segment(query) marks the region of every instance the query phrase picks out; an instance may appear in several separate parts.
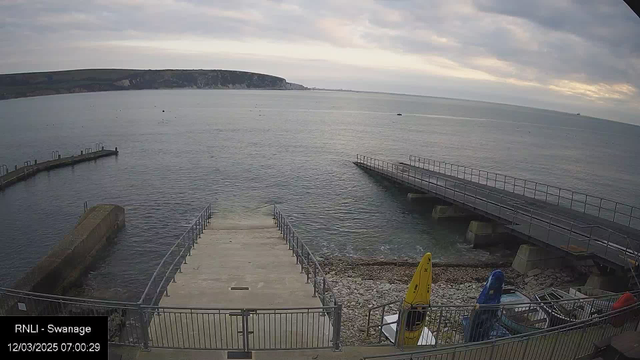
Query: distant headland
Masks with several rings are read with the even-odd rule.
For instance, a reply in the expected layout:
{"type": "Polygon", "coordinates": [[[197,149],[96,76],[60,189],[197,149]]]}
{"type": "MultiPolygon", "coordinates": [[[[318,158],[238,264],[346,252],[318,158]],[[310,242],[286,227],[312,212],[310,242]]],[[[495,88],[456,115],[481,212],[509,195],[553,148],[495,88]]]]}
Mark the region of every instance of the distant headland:
{"type": "Polygon", "coordinates": [[[123,90],[166,89],[188,88],[199,89],[259,89],[282,90],[306,90],[307,88],[301,85],[287,82],[284,78],[264,74],[240,71],[226,70],[180,70],[176,69],[156,70],[114,69],[80,69],[76,70],[7,74],[0,74],[0,100],[59,94],[123,90]]]}

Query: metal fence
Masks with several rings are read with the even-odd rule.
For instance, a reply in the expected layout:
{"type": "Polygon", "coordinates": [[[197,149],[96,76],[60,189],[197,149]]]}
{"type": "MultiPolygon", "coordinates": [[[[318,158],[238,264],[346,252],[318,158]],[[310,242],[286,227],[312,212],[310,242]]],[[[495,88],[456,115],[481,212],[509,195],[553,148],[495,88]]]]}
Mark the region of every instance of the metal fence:
{"type": "Polygon", "coordinates": [[[306,274],[307,283],[312,282],[314,292],[313,296],[319,298],[323,306],[340,306],[331,286],[318,262],[305,243],[299,237],[287,218],[276,205],[274,205],[273,212],[274,221],[282,234],[284,239],[287,243],[288,247],[296,258],[296,264],[300,264],[300,272],[306,274]]]}
{"type": "Polygon", "coordinates": [[[555,360],[571,360],[592,354],[596,349],[594,343],[611,337],[627,331],[636,331],[638,327],[640,314],[640,303],[628,307],[579,321],[568,323],[549,330],[547,329],[500,339],[493,339],[434,349],[364,357],[364,359],[413,360],[442,360],[465,359],[517,359],[536,360],[540,359],[555,360]]]}
{"type": "Polygon", "coordinates": [[[428,192],[461,207],[508,224],[507,227],[517,234],[525,235],[530,239],[551,245],[561,250],[577,255],[593,254],[610,264],[614,264],[625,268],[638,263],[640,252],[640,241],[604,227],[566,219],[529,207],[525,202],[521,202],[492,189],[450,179],[406,165],[392,163],[357,154],[356,164],[419,190],[428,192]]]}
{"type": "Polygon", "coordinates": [[[169,348],[247,351],[260,350],[327,348],[340,349],[340,306],[309,308],[248,309],[196,308],[186,308],[151,306],[138,303],[85,299],[36,293],[0,288],[0,315],[67,315],[108,316],[109,343],[137,346],[144,348],[169,348]]]}
{"type": "MultiPolygon", "coordinates": [[[[369,308],[367,317],[366,335],[372,342],[392,344],[402,349],[405,336],[406,323],[422,322],[427,331],[418,345],[434,347],[480,341],[493,337],[504,337],[551,328],[586,319],[611,311],[613,304],[623,293],[593,297],[544,301],[535,301],[523,303],[511,303],[496,305],[440,305],[406,308],[401,307],[402,300],[387,303],[369,308]],[[501,328],[486,327],[486,324],[499,324],[501,328]],[[401,330],[389,332],[392,328],[401,330]],[[389,336],[395,333],[395,339],[389,336]]],[[[637,297],[640,291],[634,291],[633,294],[637,297]]]]}
{"type": "Polygon", "coordinates": [[[139,301],[135,303],[86,299],[36,293],[0,288],[0,315],[74,315],[109,316],[109,342],[146,348],[176,348],[247,351],[256,350],[331,348],[335,350],[340,349],[341,313],[342,309],[316,260],[278,208],[274,206],[274,219],[289,245],[308,280],[313,282],[315,296],[319,297],[324,306],[304,308],[246,308],[168,307],[158,306],[163,294],[167,294],[169,283],[180,269],[211,219],[211,205],[208,205],[199,215],[163,258],[153,275],[139,301]]]}
{"type": "Polygon", "coordinates": [[[340,316],[335,314],[340,311],[338,306],[331,307],[262,309],[223,309],[201,308],[144,307],[145,318],[149,320],[149,346],[159,348],[177,348],[234,350],[246,352],[253,350],[272,350],[330,348],[340,349],[339,332],[339,322],[340,316]]]}
{"type": "Polygon", "coordinates": [[[175,274],[181,271],[181,266],[187,262],[187,258],[191,253],[191,249],[196,247],[197,241],[208,225],[212,216],[211,207],[210,203],[200,213],[183,234],[169,250],[160,263],[154,272],[139,301],[142,304],[155,306],[158,305],[163,295],[168,295],[168,285],[171,280],[175,283],[175,274]]]}
{"type": "Polygon", "coordinates": [[[20,291],[11,289],[0,288],[0,315],[75,315],[98,316],[108,316],[108,326],[109,342],[118,344],[142,346],[145,344],[146,325],[141,304],[125,302],[85,299],[20,291]]]}
{"type": "Polygon", "coordinates": [[[586,194],[542,183],[493,172],[411,155],[409,155],[409,165],[463,179],[480,184],[492,187],[567,208],[587,214],[595,216],[640,230],[640,208],[604,198],[586,194]]]}

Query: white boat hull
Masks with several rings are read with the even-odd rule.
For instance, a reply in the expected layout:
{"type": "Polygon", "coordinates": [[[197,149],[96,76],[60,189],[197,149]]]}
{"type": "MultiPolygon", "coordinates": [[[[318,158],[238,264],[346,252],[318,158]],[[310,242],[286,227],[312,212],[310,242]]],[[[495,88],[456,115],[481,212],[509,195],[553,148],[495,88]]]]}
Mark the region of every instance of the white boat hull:
{"type": "MultiPolygon", "coordinates": [[[[385,316],[383,320],[382,333],[393,343],[395,343],[397,325],[398,315],[394,313],[394,315],[385,316]]],[[[436,340],[432,333],[425,327],[424,327],[418,342],[418,346],[432,345],[436,345],[436,340]]]]}

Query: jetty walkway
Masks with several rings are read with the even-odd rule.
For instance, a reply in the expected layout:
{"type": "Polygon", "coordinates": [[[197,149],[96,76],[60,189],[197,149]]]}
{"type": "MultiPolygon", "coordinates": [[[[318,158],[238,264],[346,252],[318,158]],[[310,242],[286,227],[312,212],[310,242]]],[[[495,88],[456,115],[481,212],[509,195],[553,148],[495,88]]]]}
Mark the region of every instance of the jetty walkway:
{"type": "Polygon", "coordinates": [[[640,208],[616,203],[614,208],[605,207],[601,198],[571,192],[568,206],[563,206],[567,200],[567,190],[545,186],[545,190],[540,189],[537,183],[502,175],[455,165],[423,160],[412,156],[409,164],[400,162],[394,163],[359,155],[354,164],[364,169],[453,204],[455,208],[441,207],[433,212],[435,217],[459,216],[474,213],[497,222],[511,233],[536,245],[561,251],[572,256],[584,259],[591,259],[605,266],[625,273],[637,270],[640,251],[640,231],[633,226],[640,226],[640,208]],[[592,199],[599,199],[595,205],[592,199]]]}
{"type": "Polygon", "coordinates": [[[74,155],[66,157],[62,157],[56,152],[52,152],[53,159],[47,161],[39,162],[36,160],[32,161],[25,161],[22,167],[15,165],[13,171],[9,171],[9,167],[4,164],[0,164],[0,191],[20,181],[22,181],[42,171],[48,171],[60,167],[71,166],[78,163],[89,161],[108,156],[118,155],[118,151],[117,147],[113,150],[105,150],[103,146],[100,150],[93,151],[89,148],[82,150],[80,155],[74,155]]]}

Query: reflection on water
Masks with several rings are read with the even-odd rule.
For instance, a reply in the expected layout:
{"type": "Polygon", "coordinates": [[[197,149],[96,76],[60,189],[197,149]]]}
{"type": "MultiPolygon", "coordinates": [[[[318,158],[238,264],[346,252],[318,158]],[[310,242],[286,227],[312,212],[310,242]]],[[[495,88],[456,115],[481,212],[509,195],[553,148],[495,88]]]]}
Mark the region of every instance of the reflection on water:
{"type": "Polygon", "coordinates": [[[639,127],[541,110],[465,101],[394,95],[324,92],[163,90],[80,94],[0,101],[0,163],[12,167],[28,159],[47,159],[55,149],[64,157],[101,141],[108,149],[118,145],[121,155],[41,174],[0,193],[1,285],[9,285],[47,253],[48,249],[71,229],[82,212],[83,203],[113,203],[125,206],[127,225],[102,262],[91,272],[88,281],[98,296],[136,298],[164,254],[204,206],[211,201],[217,216],[236,217],[248,212],[265,211],[275,202],[288,214],[301,235],[319,256],[332,255],[419,259],[425,251],[432,251],[435,260],[466,261],[489,256],[483,252],[473,250],[464,242],[466,222],[432,221],[430,205],[406,201],[406,191],[360,170],[352,162],[358,153],[393,161],[407,160],[409,153],[506,173],[629,202],[640,202],[640,170],[637,166],[639,127]]]}

